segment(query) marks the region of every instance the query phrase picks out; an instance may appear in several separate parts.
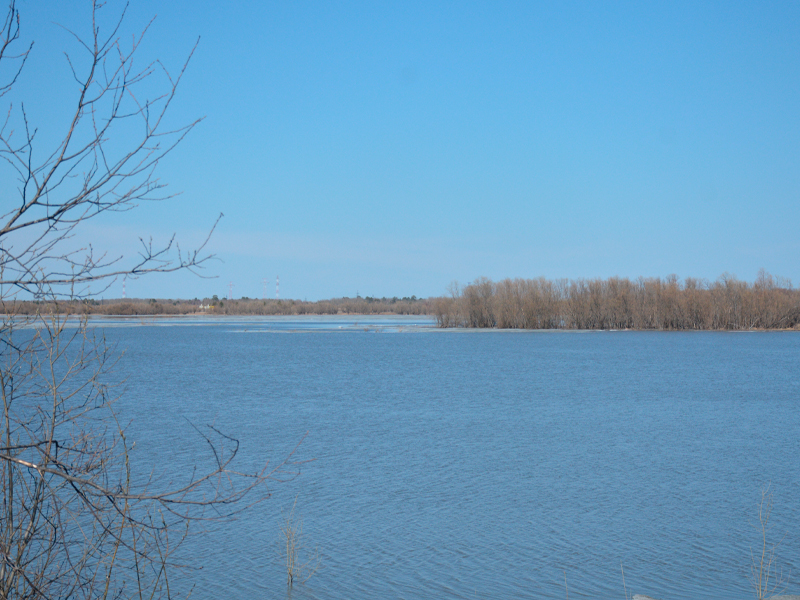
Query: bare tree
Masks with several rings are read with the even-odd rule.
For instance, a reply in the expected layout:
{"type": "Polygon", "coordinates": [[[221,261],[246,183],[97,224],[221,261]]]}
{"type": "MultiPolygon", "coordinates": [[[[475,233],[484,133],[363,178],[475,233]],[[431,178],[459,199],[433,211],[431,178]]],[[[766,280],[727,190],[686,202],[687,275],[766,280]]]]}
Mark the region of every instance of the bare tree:
{"type": "MultiPolygon", "coordinates": [[[[22,105],[10,104],[0,128],[0,154],[3,174],[17,177],[16,198],[4,197],[0,223],[0,392],[3,401],[0,443],[0,598],[145,598],[171,596],[169,574],[176,548],[195,519],[224,517],[270,496],[266,484],[292,475],[291,455],[279,464],[244,474],[234,467],[239,442],[212,427],[197,430],[207,444],[211,465],[204,473],[185,465],[186,479],[167,482],[145,477],[132,465],[131,445],[115,410],[114,353],[85,319],[71,319],[64,310],[44,312],[54,302],[65,304],[91,296],[89,286],[96,281],[95,295],[117,277],[200,268],[209,257],[201,247],[185,254],[172,239],[160,248],[145,240],[132,263],[81,244],[81,227],[99,214],[130,211],[141,201],[168,198],[156,173],[159,162],[200,120],[169,129],[165,119],[189,60],[173,75],[158,61],[136,68],[134,60],[149,26],[125,45],[121,38],[126,9],[109,20],[101,3],[92,2],[89,34],[70,31],[76,53],[66,53],[66,66],[75,84],[69,95],[52,101],[73,107],[59,141],[47,148],[22,105]],[[41,302],[42,312],[22,314],[13,310],[20,300],[41,302]]],[[[21,43],[20,14],[11,0],[0,38],[0,97],[12,98],[34,44],[21,43]]]]}
{"type": "MultiPolygon", "coordinates": [[[[110,257],[89,245],[73,247],[82,224],[104,213],[132,210],[141,201],[166,199],[165,187],[155,174],[158,164],[202,119],[174,128],[166,128],[166,116],[189,61],[174,76],[158,60],[139,68],[134,60],[150,25],[126,45],[120,38],[125,11],[110,26],[110,34],[101,36],[102,3],[92,3],[91,31],[87,40],[78,33],[66,30],[75,41],[76,53],[65,52],[66,63],[75,84],[70,97],[57,100],[73,107],[59,142],[48,148],[38,146],[38,129],[30,123],[23,102],[17,107],[10,105],[0,131],[0,153],[7,170],[17,176],[17,201],[5,200],[0,225],[0,265],[5,301],[15,289],[37,297],[57,295],[64,297],[86,296],[91,281],[109,282],[118,277],[198,268],[211,257],[202,254],[203,247],[183,254],[172,238],[164,247],[154,247],[151,241],[142,240],[138,256],[133,263],[122,267],[120,256],[110,257]]],[[[10,81],[0,85],[0,95],[11,93],[33,48],[32,43],[16,54],[12,52],[20,37],[20,16],[12,0],[7,13],[0,43],[0,66],[10,65],[10,81]]]]}
{"type": "Polygon", "coordinates": [[[560,328],[571,329],[650,329],[665,330],[714,329],[795,328],[800,326],[800,290],[792,288],[790,281],[762,272],[752,285],[725,274],[713,284],[688,277],[682,284],[676,275],[670,275],[664,280],[657,278],[642,278],[632,281],[626,278],[562,280],[551,281],[541,278],[534,280],[503,280],[496,283],[483,277],[463,287],[450,290],[451,296],[432,300],[433,313],[440,327],[560,328]]]}

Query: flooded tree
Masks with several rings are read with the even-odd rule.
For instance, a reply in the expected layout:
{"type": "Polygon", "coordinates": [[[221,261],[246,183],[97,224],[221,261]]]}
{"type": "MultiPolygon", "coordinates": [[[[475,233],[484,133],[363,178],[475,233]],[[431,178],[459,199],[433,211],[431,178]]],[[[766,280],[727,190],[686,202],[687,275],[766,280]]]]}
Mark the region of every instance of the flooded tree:
{"type": "Polygon", "coordinates": [[[634,280],[623,278],[567,280],[527,279],[506,279],[496,283],[484,278],[464,286],[449,297],[437,299],[433,304],[434,315],[440,327],[493,327],[513,329],[592,329],[727,330],[789,328],[800,326],[800,290],[793,289],[790,281],[771,276],[762,269],[754,283],[750,284],[726,273],[713,283],[687,277],[682,283],[675,274],[662,278],[641,278],[634,280]]]}

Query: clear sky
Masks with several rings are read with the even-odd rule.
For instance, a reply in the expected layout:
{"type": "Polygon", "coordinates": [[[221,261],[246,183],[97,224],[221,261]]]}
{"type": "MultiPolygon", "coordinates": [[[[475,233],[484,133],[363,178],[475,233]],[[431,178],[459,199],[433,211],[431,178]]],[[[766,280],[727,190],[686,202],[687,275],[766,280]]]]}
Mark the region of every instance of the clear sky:
{"type": "MultiPolygon", "coordinates": [[[[86,233],[98,246],[131,256],[141,235],[163,240],[174,232],[185,248],[199,241],[221,211],[225,214],[208,247],[220,258],[205,271],[217,279],[160,275],[127,282],[129,297],[223,297],[232,281],[234,296],[261,297],[263,277],[273,297],[276,274],[281,276],[281,297],[316,299],[341,296],[443,295],[451,280],[516,277],[690,276],[715,279],[725,271],[752,282],[761,267],[800,283],[800,3],[796,2],[354,2],[230,2],[133,0],[123,31],[127,37],[157,15],[142,52],[177,71],[199,35],[200,39],[170,117],[175,124],[206,118],[160,167],[159,176],[182,196],[92,224],[86,233]]],[[[18,91],[41,131],[58,130],[58,109],[74,94],[62,51],[76,47],[54,21],[85,32],[88,25],[87,1],[20,0],[23,38],[37,41],[18,91]]],[[[120,281],[105,296],[122,296],[120,281]]],[[[106,14],[122,6],[112,0],[106,14]]]]}

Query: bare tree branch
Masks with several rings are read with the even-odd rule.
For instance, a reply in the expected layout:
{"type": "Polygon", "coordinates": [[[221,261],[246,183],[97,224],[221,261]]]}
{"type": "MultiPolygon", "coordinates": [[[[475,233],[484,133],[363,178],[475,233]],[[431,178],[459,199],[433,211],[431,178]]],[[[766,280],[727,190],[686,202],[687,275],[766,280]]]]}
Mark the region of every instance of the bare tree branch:
{"type": "MultiPolygon", "coordinates": [[[[134,265],[118,269],[123,257],[106,260],[104,253],[97,257],[91,247],[69,248],[81,224],[104,213],[132,210],[142,201],[164,200],[172,197],[155,173],[160,162],[203,118],[175,128],[167,128],[164,121],[196,47],[192,48],[175,76],[158,60],[139,68],[133,61],[153,21],[126,45],[119,36],[127,8],[123,9],[106,36],[101,34],[100,21],[101,3],[92,3],[92,27],[88,38],[65,28],[78,45],[78,57],[65,53],[67,65],[77,85],[72,114],[65,125],[61,140],[51,150],[37,151],[37,129],[31,126],[23,105],[16,112],[11,105],[0,133],[0,157],[18,178],[19,202],[0,216],[0,284],[12,294],[71,296],[83,284],[123,276],[187,269],[196,272],[213,256],[202,252],[206,245],[181,256],[173,237],[166,245],[157,248],[145,243],[134,265]],[[132,137],[128,122],[139,122],[138,137],[132,137]],[[157,76],[164,84],[160,92],[151,93],[157,76]],[[23,138],[17,139],[12,122],[18,123],[23,138]],[[125,136],[126,145],[120,145],[117,138],[125,136]],[[37,163],[37,155],[46,157],[37,163]]],[[[17,68],[10,80],[0,86],[0,96],[11,90],[33,46],[13,57],[7,51],[19,38],[19,15],[13,1],[6,17],[0,49],[0,63],[16,61],[17,68]]]]}
{"type": "MultiPolygon", "coordinates": [[[[0,219],[0,395],[2,402],[0,436],[0,598],[15,600],[53,598],[171,598],[169,571],[176,565],[175,553],[194,521],[227,517],[270,497],[270,485],[297,475],[300,464],[293,451],[276,464],[264,459],[261,467],[251,472],[236,468],[240,443],[212,426],[194,428],[207,445],[210,462],[207,471],[188,465],[166,483],[133,467],[126,429],[116,414],[113,375],[117,354],[83,317],[76,325],[70,316],[14,313],[18,298],[64,303],[68,311],[72,300],[90,297],[89,285],[98,281],[104,287],[118,278],[185,270],[198,273],[212,256],[205,249],[221,213],[200,246],[186,253],[172,236],[164,246],[142,238],[135,257],[115,256],[80,242],[83,225],[100,214],[130,211],[142,201],[170,198],[156,173],[160,162],[202,119],[170,129],[165,119],[195,48],[176,74],[158,60],[138,68],[134,61],[152,21],[126,44],[122,40],[127,5],[111,23],[110,34],[101,34],[103,3],[93,1],[89,35],[67,29],[76,52],[65,52],[66,66],[75,84],[72,97],[58,100],[73,108],[57,143],[47,149],[23,104],[9,106],[0,129],[0,167],[17,179],[17,196],[2,203],[0,219]]],[[[0,35],[0,78],[0,98],[13,91],[34,44],[14,54],[20,39],[20,16],[11,0],[0,35]]]]}

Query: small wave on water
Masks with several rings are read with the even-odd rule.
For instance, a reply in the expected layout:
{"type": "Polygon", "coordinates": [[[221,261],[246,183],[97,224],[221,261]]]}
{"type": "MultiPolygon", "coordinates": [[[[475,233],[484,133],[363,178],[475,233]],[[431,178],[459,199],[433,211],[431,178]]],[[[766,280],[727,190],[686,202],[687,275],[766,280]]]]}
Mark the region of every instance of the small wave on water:
{"type": "Polygon", "coordinates": [[[144,467],[167,456],[187,463],[204,454],[189,423],[210,423],[240,439],[244,470],[287,455],[306,433],[297,458],[310,459],[296,479],[271,486],[272,498],[235,521],[204,526],[205,532],[189,539],[183,551],[201,563],[204,569],[175,575],[175,589],[196,585],[192,598],[291,597],[297,599],[565,598],[565,573],[571,598],[623,598],[622,564],[627,592],[674,600],[750,599],[750,548],[761,542],[754,527],[762,485],[771,481],[774,494],[773,531],[783,541],[776,554],[785,573],[800,568],[800,543],[795,534],[800,510],[800,412],[796,409],[799,392],[800,336],[772,333],[735,336],[713,333],[614,332],[591,335],[562,332],[515,334],[492,331],[463,335],[342,335],[348,333],[441,331],[419,318],[349,318],[299,320],[223,319],[190,327],[111,327],[106,335],[127,352],[119,368],[127,389],[118,406],[144,467]],[[288,591],[278,548],[282,515],[296,499],[308,548],[319,548],[322,568],[305,584],[288,591]],[[315,335],[233,335],[285,331],[315,335]]]}

